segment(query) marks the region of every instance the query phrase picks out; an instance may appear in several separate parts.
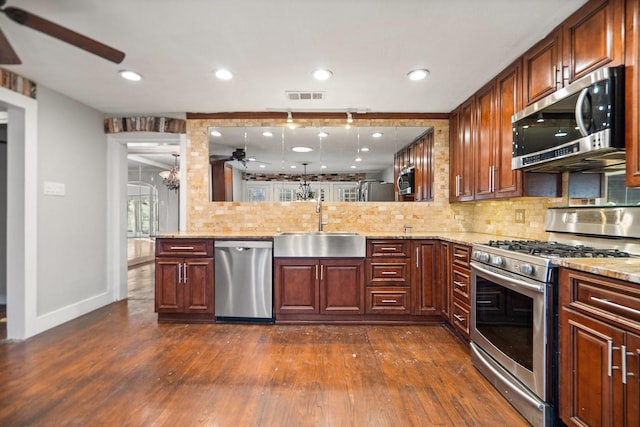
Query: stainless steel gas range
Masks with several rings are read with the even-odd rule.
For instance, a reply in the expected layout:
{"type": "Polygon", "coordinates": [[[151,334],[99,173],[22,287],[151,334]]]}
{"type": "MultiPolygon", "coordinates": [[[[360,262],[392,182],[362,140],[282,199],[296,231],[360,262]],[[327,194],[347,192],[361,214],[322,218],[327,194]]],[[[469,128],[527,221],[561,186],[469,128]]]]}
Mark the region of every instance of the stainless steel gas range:
{"type": "Polygon", "coordinates": [[[471,268],[471,348],[472,362],[533,426],[548,426],[554,424],[557,398],[557,296],[558,292],[557,269],[552,260],[558,258],[605,258],[637,256],[640,252],[640,234],[636,229],[640,222],[640,207],[626,208],[591,207],[581,208],[548,209],[545,229],[550,232],[551,241],[494,241],[473,246],[471,268]]]}

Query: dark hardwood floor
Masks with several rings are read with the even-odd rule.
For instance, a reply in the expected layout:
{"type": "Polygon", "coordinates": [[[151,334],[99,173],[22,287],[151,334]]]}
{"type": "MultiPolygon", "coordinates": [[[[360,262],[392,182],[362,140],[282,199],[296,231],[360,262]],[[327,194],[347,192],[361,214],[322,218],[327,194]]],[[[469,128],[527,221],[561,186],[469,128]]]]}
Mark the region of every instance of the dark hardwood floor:
{"type": "Polygon", "coordinates": [[[186,325],[157,324],[153,311],[152,264],[130,270],[130,298],[95,311],[23,342],[1,341],[0,349],[0,425],[13,426],[33,425],[176,426],[202,425],[234,426],[527,426],[526,422],[471,365],[467,348],[444,326],[380,326],[186,325]]]}

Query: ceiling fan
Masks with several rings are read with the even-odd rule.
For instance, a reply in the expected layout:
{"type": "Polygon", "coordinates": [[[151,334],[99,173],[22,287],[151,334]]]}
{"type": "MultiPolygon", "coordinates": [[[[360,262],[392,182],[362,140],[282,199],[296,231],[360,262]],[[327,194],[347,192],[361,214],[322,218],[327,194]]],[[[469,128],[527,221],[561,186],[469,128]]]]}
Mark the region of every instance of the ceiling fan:
{"type": "MultiPolygon", "coordinates": [[[[71,30],[19,8],[13,7],[4,7],[6,0],[0,0],[0,12],[4,13],[8,18],[17,23],[33,29],[70,44],[115,63],[121,63],[125,56],[125,53],[71,30]]],[[[0,64],[11,65],[21,64],[21,61],[4,34],[0,31],[0,64]]]]}
{"type": "Polygon", "coordinates": [[[233,161],[237,161],[242,163],[245,168],[247,167],[247,163],[249,162],[268,165],[270,163],[258,161],[253,157],[246,157],[246,148],[236,148],[229,156],[214,155],[210,157],[215,160],[233,161]]]}

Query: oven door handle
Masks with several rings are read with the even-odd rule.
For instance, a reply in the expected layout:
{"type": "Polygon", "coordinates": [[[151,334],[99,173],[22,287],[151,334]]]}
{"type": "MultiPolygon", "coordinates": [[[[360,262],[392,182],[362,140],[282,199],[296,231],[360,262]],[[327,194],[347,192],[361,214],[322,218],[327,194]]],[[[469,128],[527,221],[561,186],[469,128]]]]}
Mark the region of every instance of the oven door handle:
{"type": "Polygon", "coordinates": [[[539,285],[537,285],[525,282],[525,281],[509,277],[505,279],[505,277],[490,270],[488,270],[476,263],[471,263],[472,268],[473,268],[480,272],[484,275],[489,276],[494,280],[495,280],[499,283],[505,283],[505,281],[509,284],[513,284],[538,293],[544,293],[546,287],[539,285]]]}

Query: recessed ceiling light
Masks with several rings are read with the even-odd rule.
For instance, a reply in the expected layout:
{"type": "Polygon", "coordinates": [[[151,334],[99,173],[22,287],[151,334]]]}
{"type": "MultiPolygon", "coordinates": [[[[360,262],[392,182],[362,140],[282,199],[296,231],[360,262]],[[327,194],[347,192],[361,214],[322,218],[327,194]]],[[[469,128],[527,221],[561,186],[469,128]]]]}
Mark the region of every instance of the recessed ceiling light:
{"type": "Polygon", "coordinates": [[[223,135],[222,134],[221,132],[217,130],[214,130],[210,132],[210,135],[215,137],[219,137],[223,135]]]}
{"type": "Polygon", "coordinates": [[[220,69],[215,72],[215,76],[219,79],[224,80],[228,80],[232,79],[233,76],[231,72],[225,69],[220,69]]]}
{"type": "Polygon", "coordinates": [[[367,147],[363,147],[359,150],[363,152],[368,152],[369,150],[369,148],[367,147]]]}
{"type": "Polygon", "coordinates": [[[314,150],[310,147],[302,146],[295,146],[297,147],[292,147],[291,150],[295,152],[304,153],[313,151],[314,150]]]}
{"type": "Polygon", "coordinates": [[[121,77],[127,80],[134,81],[139,81],[143,78],[140,74],[133,71],[126,70],[122,70],[118,72],[121,76],[121,77]]]}
{"type": "Polygon", "coordinates": [[[295,169],[298,167],[295,165],[291,165],[290,167],[291,169],[295,169]]]}
{"type": "Polygon", "coordinates": [[[256,158],[254,157],[249,157],[247,160],[251,162],[255,162],[256,160],[256,158]]]}
{"type": "Polygon", "coordinates": [[[323,164],[322,166],[321,164],[321,169],[326,169],[327,167],[327,166],[323,164]]]}
{"type": "Polygon", "coordinates": [[[259,167],[262,168],[266,168],[266,165],[262,164],[260,164],[259,167]]]}
{"type": "Polygon", "coordinates": [[[383,133],[381,132],[375,132],[371,134],[373,138],[378,138],[382,137],[383,133]]]}
{"type": "Polygon", "coordinates": [[[320,80],[322,81],[327,80],[332,77],[332,73],[333,74],[330,70],[326,69],[319,69],[313,72],[313,76],[316,80],[320,80]]]}
{"type": "Polygon", "coordinates": [[[318,133],[318,135],[320,138],[324,138],[329,136],[330,135],[326,132],[322,131],[318,133]]]}
{"type": "Polygon", "coordinates": [[[264,131],[262,134],[263,136],[268,137],[272,137],[273,135],[274,134],[270,131],[264,131]]]}
{"type": "Polygon", "coordinates": [[[350,167],[351,169],[355,169],[358,168],[354,165],[351,165],[350,167]]]}
{"type": "Polygon", "coordinates": [[[361,162],[362,160],[362,158],[358,157],[356,157],[355,160],[357,162],[361,162]]]}
{"type": "Polygon", "coordinates": [[[430,74],[429,70],[425,69],[417,69],[409,72],[408,75],[409,79],[414,81],[421,80],[425,78],[430,74]]]}

